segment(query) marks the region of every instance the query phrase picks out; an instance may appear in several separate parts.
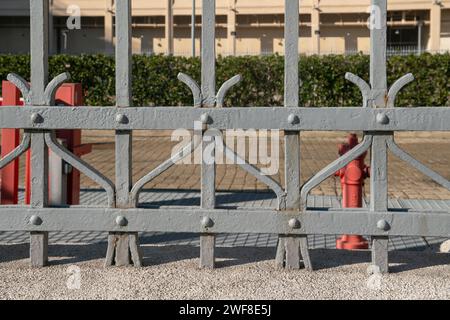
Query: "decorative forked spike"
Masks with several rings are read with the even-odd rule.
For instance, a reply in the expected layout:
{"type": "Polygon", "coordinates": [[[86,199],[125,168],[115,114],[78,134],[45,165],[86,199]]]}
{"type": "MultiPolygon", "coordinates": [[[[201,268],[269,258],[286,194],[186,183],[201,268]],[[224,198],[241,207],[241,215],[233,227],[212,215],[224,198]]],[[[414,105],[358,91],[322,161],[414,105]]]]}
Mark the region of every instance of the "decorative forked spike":
{"type": "Polygon", "coordinates": [[[24,99],[25,104],[31,104],[31,95],[30,86],[28,82],[25,79],[18,75],[14,73],[9,73],[7,76],[7,80],[14,84],[21,92],[24,99]]]}
{"type": "Polygon", "coordinates": [[[367,107],[368,105],[368,101],[370,96],[371,88],[368,83],[358,76],[352,73],[348,72],[345,75],[345,79],[355,84],[360,89],[363,99],[363,107],[367,107]]]}
{"type": "Polygon", "coordinates": [[[402,89],[407,85],[416,79],[415,78],[412,73],[408,73],[396,81],[391,87],[388,93],[387,107],[391,108],[395,106],[395,102],[397,95],[400,91],[402,89]]]}
{"type": "Polygon", "coordinates": [[[231,78],[225,82],[223,84],[220,88],[216,96],[216,107],[222,108],[223,106],[225,97],[227,93],[232,87],[236,85],[242,80],[242,76],[240,75],[235,75],[235,76],[231,78]]]}
{"type": "Polygon", "coordinates": [[[71,78],[70,74],[67,72],[60,74],[51,80],[47,86],[44,93],[45,94],[46,104],[50,106],[54,105],[55,99],[56,94],[57,90],[60,86],[71,78]]]}
{"type": "Polygon", "coordinates": [[[190,89],[192,93],[194,101],[194,107],[201,107],[202,105],[202,95],[200,87],[195,80],[194,80],[189,76],[186,74],[180,72],[177,77],[180,81],[186,84],[190,89]]]}

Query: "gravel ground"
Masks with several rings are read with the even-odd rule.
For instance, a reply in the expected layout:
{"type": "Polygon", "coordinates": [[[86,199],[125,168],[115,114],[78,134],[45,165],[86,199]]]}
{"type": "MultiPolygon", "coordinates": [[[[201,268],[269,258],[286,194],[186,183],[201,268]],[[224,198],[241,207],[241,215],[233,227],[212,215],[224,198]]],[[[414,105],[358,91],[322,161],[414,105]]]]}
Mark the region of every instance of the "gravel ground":
{"type": "Polygon", "coordinates": [[[190,246],[144,246],[145,268],[103,268],[103,261],[106,245],[102,244],[71,245],[63,244],[50,246],[51,266],[40,269],[30,268],[28,264],[28,244],[0,246],[0,299],[7,299],[450,299],[450,254],[434,252],[440,249],[421,252],[397,251],[390,253],[391,274],[382,276],[378,275],[368,276],[367,271],[370,253],[365,251],[351,252],[318,249],[311,252],[317,272],[275,270],[273,260],[275,253],[274,248],[217,248],[218,268],[214,270],[202,270],[198,268],[198,248],[190,246]]]}

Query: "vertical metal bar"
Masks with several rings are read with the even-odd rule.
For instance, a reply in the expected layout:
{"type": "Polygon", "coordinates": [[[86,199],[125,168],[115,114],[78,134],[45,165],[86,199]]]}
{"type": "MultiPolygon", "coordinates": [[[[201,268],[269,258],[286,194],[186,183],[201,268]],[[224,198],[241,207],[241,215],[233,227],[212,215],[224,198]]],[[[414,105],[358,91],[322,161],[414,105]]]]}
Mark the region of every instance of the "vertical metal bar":
{"type": "Polygon", "coordinates": [[[372,89],[373,101],[375,107],[383,107],[386,105],[387,85],[386,62],[387,30],[387,0],[372,0],[371,21],[371,51],[370,74],[370,80],[372,89]]]}
{"type": "Polygon", "coordinates": [[[299,33],[299,0],[285,0],[285,27],[284,31],[285,43],[285,75],[284,84],[285,88],[284,101],[285,107],[299,107],[299,75],[298,71],[299,57],[298,43],[299,33]]]}
{"type": "MultiPolygon", "coordinates": [[[[48,54],[49,0],[34,0],[30,2],[30,22],[31,54],[31,101],[33,106],[41,106],[45,105],[45,90],[48,79],[48,54]]],[[[47,206],[48,196],[48,151],[45,142],[43,131],[35,131],[32,133],[31,144],[31,207],[36,208],[41,208],[47,206]]],[[[31,265],[37,267],[41,267],[46,265],[48,261],[48,232],[34,232],[30,234],[30,255],[31,265]]]]}
{"type": "MultiPolygon", "coordinates": [[[[116,103],[117,107],[130,107],[132,104],[132,96],[131,92],[132,88],[132,29],[131,31],[132,13],[131,0],[116,1],[116,103]]],[[[116,163],[115,167],[116,187],[116,206],[123,208],[129,207],[129,192],[132,186],[132,131],[128,130],[117,130],[115,136],[116,147],[115,150],[115,157],[116,163]]],[[[130,261],[129,237],[130,233],[122,233],[118,234],[111,234],[108,238],[108,250],[107,254],[106,265],[110,265],[114,262],[109,257],[115,257],[115,264],[118,266],[128,265],[130,261]]],[[[142,261],[135,261],[134,266],[140,266],[142,261]]],[[[137,237],[137,233],[132,233],[133,236],[137,237]]],[[[133,248],[133,250],[139,250],[139,248],[133,248]]]]}
{"type": "Polygon", "coordinates": [[[208,107],[215,107],[216,85],[215,58],[215,21],[216,13],[215,15],[216,0],[203,0],[202,9],[202,54],[201,56],[202,60],[201,75],[203,102],[203,106],[208,107]]]}
{"type": "MultiPolygon", "coordinates": [[[[285,46],[284,103],[285,107],[298,107],[299,105],[299,46],[299,0],[285,0],[285,27],[284,31],[285,41],[285,46]]],[[[279,203],[279,207],[289,210],[295,210],[300,208],[300,139],[299,132],[295,131],[285,131],[284,143],[285,145],[285,182],[286,196],[285,203],[279,203]]],[[[305,262],[309,261],[309,254],[307,248],[307,239],[306,235],[298,237],[286,236],[280,235],[276,259],[276,266],[282,266],[285,258],[285,267],[289,269],[298,269],[300,266],[300,248],[304,249],[301,252],[305,262]],[[301,247],[300,243],[304,244],[301,247]]]]}
{"type": "MultiPolygon", "coordinates": [[[[372,103],[372,107],[386,107],[387,85],[386,60],[387,34],[387,0],[372,0],[371,21],[371,49],[370,78],[373,99],[372,103]]],[[[371,152],[371,182],[370,205],[371,211],[386,211],[388,204],[387,182],[388,184],[387,151],[386,140],[392,137],[393,133],[374,134],[371,152]]],[[[388,272],[388,237],[383,236],[381,237],[372,237],[372,263],[378,267],[382,273],[388,272]]]]}
{"type": "Polygon", "coordinates": [[[192,50],[192,57],[195,57],[196,55],[196,45],[195,40],[196,42],[195,24],[196,18],[196,1],[194,0],[192,0],[192,7],[191,26],[191,32],[192,50]]]}
{"type": "MultiPolygon", "coordinates": [[[[203,0],[202,7],[202,57],[201,55],[202,62],[201,73],[202,83],[203,107],[214,107],[216,98],[215,89],[215,16],[215,0],[203,0]]],[[[215,162],[209,163],[205,162],[205,156],[215,158],[214,135],[202,135],[202,152],[201,175],[201,207],[209,209],[215,207],[215,181],[216,171],[215,162]]],[[[200,237],[200,267],[205,268],[214,268],[215,260],[214,251],[215,239],[215,235],[211,234],[202,234],[200,237]]]]}
{"type": "Polygon", "coordinates": [[[31,100],[33,105],[40,106],[45,105],[45,98],[44,94],[48,79],[48,29],[49,7],[48,0],[34,0],[30,2],[30,18],[31,54],[31,83],[32,89],[31,91],[32,95],[31,100]]]}
{"type": "MultiPolygon", "coordinates": [[[[284,85],[285,89],[284,96],[284,107],[299,107],[299,74],[298,70],[299,60],[298,40],[299,36],[299,0],[285,0],[285,58],[284,85]]],[[[286,190],[287,194],[286,199],[286,209],[298,209],[300,205],[300,166],[299,133],[295,131],[285,131],[285,172],[286,190]]]]}
{"type": "MultiPolygon", "coordinates": [[[[131,25],[131,0],[116,1],[116,37],[117,41],[116,48],[116,103],[117,107],[129,107],[132,105],[131,100],[131,88],[132,84],[131,73],[132,62],[131,25]]],[[[132,131],[117,130],[116,133],[116,186],[117,197],[116,195],[117,206],[126,207],[128,206],[129,191],[132,184],[131,177],[131,165],[132,131]]]]}

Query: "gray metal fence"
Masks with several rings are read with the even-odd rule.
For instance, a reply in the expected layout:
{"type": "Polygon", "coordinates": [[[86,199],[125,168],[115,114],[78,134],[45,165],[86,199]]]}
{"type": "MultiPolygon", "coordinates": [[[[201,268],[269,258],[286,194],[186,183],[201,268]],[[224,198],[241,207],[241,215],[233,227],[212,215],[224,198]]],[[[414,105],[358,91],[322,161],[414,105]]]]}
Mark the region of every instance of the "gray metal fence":
{"type": "Polygon", "coordinates": [[[48,231],[102,231],[110,233],[106,264],[126,265],[131,261],[137,266],[141,265],[138,235],[139,231],[192,232],[201,234],[200,262],[202,267],[213,267],[215,238],[216,233],[265,233],[280,234],[276,262],[279,267],[300,268],[302,260],[307,269],[313,269],[308,250],[307,234],[369,234],[372,240],[373,264],[383,272],[388,272],[388,236],[450,236],[450,212],[401,211],[389,209],[387,195],[387,154],[388,150],[446,188],[450,188],[450,182],[425,166],[398,147],[394,140],[394,131],[450,131],[450,109],[436,107],[394,108],[396,95],[413,77],[409,74],[400,79],[388,90],[386,71],[386,0],[372,0],[370,85],[352,73],[345,76],[360,88],[364,102],[360,108],[299,108],[298,40],[299,36],[299,0],[286,0],[284,108],[258,107],[223,107],[226,92],[241,79],[234,76],[216,91],[215,62],[215,0],[203,0],[201,85],[197,85],[189,76],[182,74],[178,77],[190,87],[195,105],[184,107],[131,107],[131,0],[119,0],[116,5],[116,107],[83,107],[71,108],[54,106],[54,94],[59,85],[70,78],[68,74],[60,75],[48,83],[48,0],[31,0],[31,86],[17,75],[12,74],[7,77],[21,89],[26,103],[25,107],[0,107],[0,128],[24,128],[23,140],[18,148],[0,160],[0,169],[31,148],[32,193],[30,206],[0,206],[0,231],[26,231],[31,233],[31,264],[43,267],[47,262],[48,231]],[[280,185],[250,164],[240,164],[244,169],[271,188],[278,197],[278,209],[243,209],[221,208],[215,202],[215,163],[201,162],[201,207],[177,207],[161,209],[143,208],[139,203],[139,194],[144,185],[166,170],[200,144],[203,150],[214,151],[215,143],[206,129],[216,129],[216,135],[229,128],[250,129],[276,129],[285,131],[285,186],[280,185]],[[314,187],[371,148],[371,182],[370,207],[358,209],[316,209],[306,207],[306,198],[314,187]],[[197,120],[203,124],[201,137],[133,184],[131,178],[131,143],[133,130],[177,129],[182,128],[191,129],[197,120]],[[95,181],[107,191],[108,206],[48,206],[48,149],[95,181]],[[358,146],[319,172],[304,185],[300,185],[300,131],[364,131],[364,139],[358,146]],[[55,139],[54,129],[81,129],[116,130],[115,183],[109,180],[94,168],[71,153],[55,139]]]}

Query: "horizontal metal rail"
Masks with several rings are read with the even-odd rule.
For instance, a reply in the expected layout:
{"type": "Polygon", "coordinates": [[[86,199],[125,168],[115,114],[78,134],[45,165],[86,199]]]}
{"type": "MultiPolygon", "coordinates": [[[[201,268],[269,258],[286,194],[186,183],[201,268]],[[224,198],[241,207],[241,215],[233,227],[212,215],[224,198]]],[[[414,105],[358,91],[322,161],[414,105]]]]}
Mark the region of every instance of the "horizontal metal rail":
{"type": "Polygon", "coordinates": [[[180,207],[156,209],[142,208],[131,208],[127,209],[73,206],[69,208],[52,207],[42,208],[32,208],[21,206],[11,206],[0,209],[0,231],[108,231],[116,232],[145,231],[211,233],[267,233],[293,235],[302,234],[361,234],[375,236],[425,236],[448,237],[450,224],[450,212],[422,211],[399,211],[373,212],[363,209],[330,210],[282,211],[267,209],[250,208],[242,209],[206,209],[191,207],[180,207]],[[207,227],[202,224],[206,216],[213,222],[207,227]]]}
{"type": "Polygon", "coordinates": [[[450,108],[446,107],[383,108],[334,107],[326,108],[252,107],[218,108],[170,107],[138,107],[128,108],[106,107],[81,107],[73,108],[50,106],[52,107],[40,107],[29,106],[25,107],[0,107],[0,128],[17,128],[50,130],[57,129],[136,130],[187,129],[193,129],[195,120],[200,122],[205,113],[209,118],[208,127],[222,130],[231,129],[257,129],[303,131],[450,131],[450,108]],[[297,123],[290,123],[293,116],[299,117],[297,123]]]}

